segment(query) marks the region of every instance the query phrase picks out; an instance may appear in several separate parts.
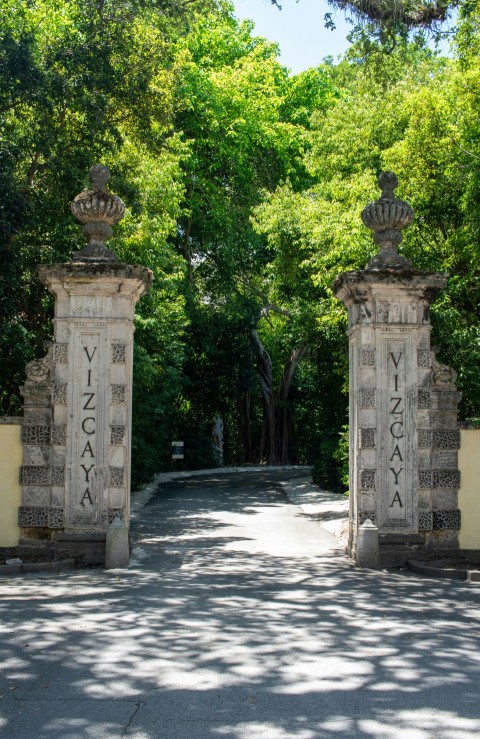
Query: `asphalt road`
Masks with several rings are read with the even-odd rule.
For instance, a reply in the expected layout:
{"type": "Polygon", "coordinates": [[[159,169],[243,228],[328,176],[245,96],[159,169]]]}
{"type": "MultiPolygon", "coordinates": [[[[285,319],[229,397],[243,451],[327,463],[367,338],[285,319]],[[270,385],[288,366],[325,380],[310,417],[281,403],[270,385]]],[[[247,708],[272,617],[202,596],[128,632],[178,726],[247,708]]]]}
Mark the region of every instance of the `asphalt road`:
{"type": "Polygon", "coordinates": [[[290,503],[280,483],[286,472],[207,475],[162,485],[133,523],[134,557],[129,569],[113,571],[91,570],[53,575],[29,575],[0,581],[0,736],[10,739],[117,739],[124,736],[139,739],[331,739],[338,738],[479,739],[480,727],[480,586],[423,579],[403,573],[363,571],[352,567],[329,532],[290,503]]]}

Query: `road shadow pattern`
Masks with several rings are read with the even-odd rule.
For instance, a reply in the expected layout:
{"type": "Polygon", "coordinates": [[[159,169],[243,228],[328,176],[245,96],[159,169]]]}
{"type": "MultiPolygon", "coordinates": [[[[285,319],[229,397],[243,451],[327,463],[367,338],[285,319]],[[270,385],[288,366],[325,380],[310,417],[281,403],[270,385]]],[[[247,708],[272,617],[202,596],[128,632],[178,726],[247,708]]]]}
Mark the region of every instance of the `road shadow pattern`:
{"type": "Polygon", "coordinates": [[[259,494],[257,474],[238,476],[196,478],[162,486],[133,524],[137,560],[128,571],[91,570],[54,576],[29,576],[0,582],[1,679],[0,684],[0,735],[14,739],[30,736],[61,739],[131,737],[142,739],[222,738],[329,739],[344,737],[469,739],[480,736],[480,589],[460,583],[424,580],[405,574],[356,570],[339,551],[290,557],[249,551],[244,533],[224,536],[223,511],[242,517],[288,504],[277,473],[264,474],[259,494]]]}

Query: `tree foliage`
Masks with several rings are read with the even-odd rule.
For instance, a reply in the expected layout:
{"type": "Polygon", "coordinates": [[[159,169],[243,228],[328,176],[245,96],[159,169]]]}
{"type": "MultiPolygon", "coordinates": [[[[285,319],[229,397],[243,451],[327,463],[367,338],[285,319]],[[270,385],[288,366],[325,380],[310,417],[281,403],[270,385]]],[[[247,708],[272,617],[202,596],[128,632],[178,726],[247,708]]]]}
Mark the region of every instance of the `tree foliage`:
{"type": "Polygon", "coordinates": [[[479,251],[480,209],[479,68],[480,12],[476,3],[460,2],[454,58],[441,59],[428,49],[421,34],[410,39],[409,27],[428,25],[456,3],[332,2],[336,7],[350,7],[371,20],[354,29],[352,47],[338,64],[329,61],[293,77],[277,62],[277,46],[254,36],[252,23],[236,21],[231,6],[222,1],[117,0],[0,0],[4,20],[0,29],[0,247],[3,267],[0,285],[1,334],[0,401],[3,413],[17,413],[21,407],[18,391],[27,361],[43,352],[43,341],[51,335],[52,301],[36,278],[36,264],[67,260],[83,240],[69,213],[69,202],[84,187],[87,169],[98,160],[112,169],[111,188],[127,202],[128,212],[111,243],[121,260],[148,265],[154,272],[153,290],[138,303],[134,376],[133,469],[135,483],[170,465],[170,441],[184,439],[188,467],[215,464],[210,437],[213,417],[222,415],[225,431],[225,461],[307,461],[315,464],[316,478],[326,487],[341,489],[347,417],[347,348],[345,311],[331,293],[331,283],[342,270],[363,268],[376,249],[359,216],[362,206],[378,195],[376,176],[384,169],[394,169],[400,178],[399,194],[411,202],[418,216],[401,247],[419,268],[450,272],[448,288],[433,306],[434,340],[459,373],[465,420],[480,417],[479,251]]]}

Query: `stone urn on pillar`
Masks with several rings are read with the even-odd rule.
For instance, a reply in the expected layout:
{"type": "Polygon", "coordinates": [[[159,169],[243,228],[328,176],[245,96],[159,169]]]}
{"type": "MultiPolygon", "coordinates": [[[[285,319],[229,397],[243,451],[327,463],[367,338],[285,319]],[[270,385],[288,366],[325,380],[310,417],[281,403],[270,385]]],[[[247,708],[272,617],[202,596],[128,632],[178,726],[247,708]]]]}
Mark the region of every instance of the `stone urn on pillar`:
{"type": "Polygon", "coordinates": [[[430,345],[429,303],[447,283],[448,275],[418,270],[397,249],[402,240],[402,230],[411,224],[415,215],[410,205],[394,196],[397,178],[391,171],[379,176],[381,198],[367,205],[362,212],[362,220],[374,233],[374,241],[381,248],[364,269],[340,274],[333,286],[334,293],[348,308],[350,410],[350,506],[349,553],[356,560],[359,527],[369,518],[378,528],[381,564],[388,565],[402,564],[409,558],[425,558],[450,552],[458,547],[459,512],[457,499],[460,480],[458,465],[459,431],[457,425],[457,406],[461,396],[452,381],[442,386],[434,369],[437,361],[430,345]]]}
{"type": "Polygon", "coordinates": [[[130,463],[133,324],[135,304],[150,287],[153,273],[145,267],[121,263],[104,242],[113,235],[113,225],[120,221],[125,211],[125,204],[105,187],[110,175],[107,167],[96,165],[89,170],[93,186],[75,197],[71,205],[72,214],[81,222],[88,244],[67,263],[38,266],[40,279],[55,296],[54,341],[49,356],[48,377],[52,387],[49,412],[30,421],[26,419],[23,427],[24,461],[21,471],[23,497],[19,517],[24,546],[46,546],[57,555],[75,556],[83,562],[102,562],[104,556],[106,527],[116,518],[128,526],[130,513],[130,463]],[[32,446],[42,448],[42,454],[32,454],[32,446]]]}

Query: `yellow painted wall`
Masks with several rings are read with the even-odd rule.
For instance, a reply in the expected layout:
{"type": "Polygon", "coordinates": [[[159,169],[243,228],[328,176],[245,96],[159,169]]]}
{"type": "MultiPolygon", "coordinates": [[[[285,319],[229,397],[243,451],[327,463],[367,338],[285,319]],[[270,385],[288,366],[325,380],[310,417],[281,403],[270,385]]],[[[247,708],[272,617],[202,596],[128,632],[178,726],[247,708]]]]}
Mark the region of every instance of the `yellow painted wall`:
{"type": "Polygon", "coordinates": [[[475,549],[480,550],[480,429],[461,430],[461,445],[459,453],[459,466],[461,473],[461,486],[459,492],[459,506],[461,513],[461,529],[459,533],[459,541],[461,549],[475,549]]]}
{"type": "Polygon", "coordinates": [[[12,547],[18,544],[20,531],[18,524],[18,508],[21,502],[21,490],[19,482],[19,468],[22,462],[21,429],[21,424],[0,424],[0,547],[12,547]]]}

